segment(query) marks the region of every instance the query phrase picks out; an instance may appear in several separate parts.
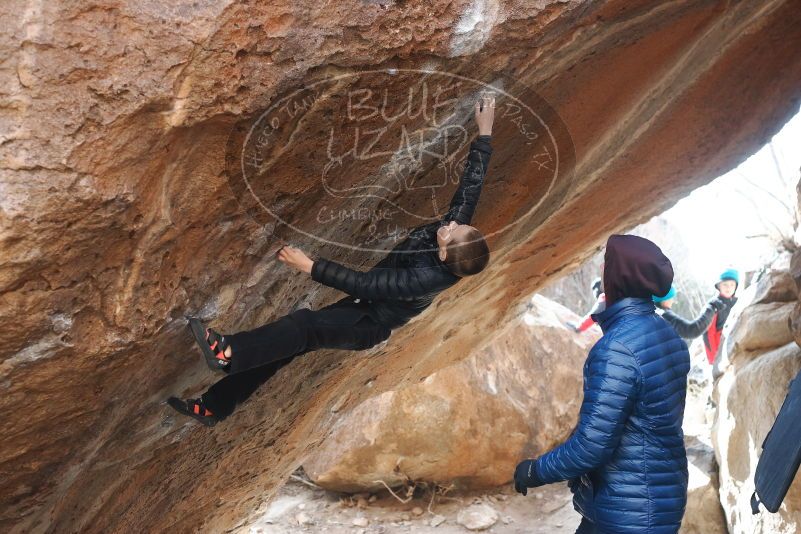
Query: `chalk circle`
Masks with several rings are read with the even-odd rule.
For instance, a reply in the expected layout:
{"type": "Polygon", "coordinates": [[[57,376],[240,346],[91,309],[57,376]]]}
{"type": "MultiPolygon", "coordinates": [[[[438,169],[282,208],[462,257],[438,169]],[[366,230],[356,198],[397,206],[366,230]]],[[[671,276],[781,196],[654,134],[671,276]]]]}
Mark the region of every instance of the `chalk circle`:
{"type": "MultiPolygon", "coordinates": [[[[353,72],[326,77],[306,84],[277,99],[259,115],[236,125],[228,139],[227,177],[238,201],[261,223],[271,222],[283,225],[302,236],[344,249],[383,254],[413,228],[436,221],[445,214],[463,169],[470,142],[477,136],[472,107],[482,94],[496,96],[496,116],[492,142],[494,155],[514,145],[513,159],[526,164],[527,180],[549,185],[537,188],[538,198],[527,199],[521,212],[484,236],[491,240],[537,213],[558,182],[563,182],[575,159],[573,145],[563,121],[546,101],[526,86],[500,77],[487,83],[464,76],[436,70],[394,68],[353,72]],[[308,218],[308,206],[316,207],[315,218],[308,218]],[[280,173],[282,180],[270,181],[271,175],[280,173]]],[[[493,155],[484,190],[503,169],[493,169],[493,155]]]]}

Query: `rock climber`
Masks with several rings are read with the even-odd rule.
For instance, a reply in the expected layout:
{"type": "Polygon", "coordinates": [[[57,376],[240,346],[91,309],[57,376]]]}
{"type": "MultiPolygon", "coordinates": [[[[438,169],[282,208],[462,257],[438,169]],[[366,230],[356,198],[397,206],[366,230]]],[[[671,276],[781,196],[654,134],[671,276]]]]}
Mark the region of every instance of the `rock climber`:
{"type": "Polygon", "coordinates": [[[190,327],[209,367],[227,374],[198,398],[182,399],[170,396],[167,403],[177,411],[210,426],[227,417],[281,367],[295,357],[319,349],[366,350],[388,339],[391,333],[425,310],[438,293],[452,286],[465,277],[480,273],[489,262],[490,252],[482,233],[470,224],[477,205],[492,151],[490,144],[496,100],[490,95],[482,95],[475,104],[474,114],[479,136],[471,144],[460,183],[444,217],[439,221],[417,227],[383,259],[367,272],[356,271],[324,258],[313,260],[297,248],[285,246],[277,252],[278,260],[307,274],[315,281],[346,293],[347,297],[320,310],[301,309],[255,329],[232,334],[224,334],[203,326],[198,319],[190,319],[190,327]]]}
{"type": "Polygon", "coordinates": [[[515,489],[525,495],[530,488],[567,480],[574,494],[574,507],[583,517],[576,534],[676,534],[679,530],[686,504],[688,480],[688,469],[682,429],[687,377],[690,367],[688,346],[656,312],[651,295],[665,295],[670,289],[674,274],[671,262],[653,242],[631,235],[612,235],[607,242],[603,278],[607,308],[595,317],[604,334],[591,350],[584,366],[583,400],[576,429],[563,444],[535,459],[523,460],[514,472],[515,489]]]}
{"type": "Polygon", "coordinates": [[[664,308],[663,318],[672,325],[678,334],[685,339],[694,339],[703,334],[704,343],[708,362],[713,365],[720,346],[722,330],[732,308],[737,302],[735,294],[739,285],[739,272],[734,269],[726,269],[720,276],[715,286],[719,294],[709,302],[702,312],[695,320],[689,321],[682,318],[662,303],[660,307],[664,308]]]}
{"type": "Polygon", "coordinates": [[[596,278],[591,285],[591,290],[595,298],[595,302],[592,309],[581,320],[578,324],[571,322],[567,322],[567,325],[577,333],[582,333],[586,331],[595,324],[596,324],[593,316],[603,311],[606,305],[605,294],[603,291],[602,280],[601,278],[596,278]]]}

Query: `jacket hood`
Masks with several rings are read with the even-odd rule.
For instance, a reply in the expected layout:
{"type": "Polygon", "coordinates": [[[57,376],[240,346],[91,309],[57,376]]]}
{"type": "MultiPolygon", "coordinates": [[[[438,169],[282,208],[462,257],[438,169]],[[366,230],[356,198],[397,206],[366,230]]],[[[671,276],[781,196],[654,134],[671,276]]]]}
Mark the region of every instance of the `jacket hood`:
{"type": "Polygon", "coordinates": [[[630,235],[612,235],[607,242],[606,250],[603,281],[608,306],[625,298],[651,299],[654,295],[659,297],[668,294],[673,281],[674,272],[670,261],[656,244],[646,239],[630,235]]]}

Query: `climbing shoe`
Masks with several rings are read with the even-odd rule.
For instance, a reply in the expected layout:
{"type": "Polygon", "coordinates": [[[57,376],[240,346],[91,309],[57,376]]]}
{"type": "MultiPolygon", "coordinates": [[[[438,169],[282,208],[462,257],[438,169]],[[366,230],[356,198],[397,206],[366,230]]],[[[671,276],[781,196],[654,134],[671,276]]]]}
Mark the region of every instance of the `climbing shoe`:
{"type": "Polygon", "coordinates": [[[175,397],[170,397],[167,401],[168,405],[181,414],[191,417],[195,419],[204,425],[210,427],[215,425],[218,421],[214,414],[203,405],[202,399],[189,399],[185,400],[175,397]]]}
{"type": "Polygon", "coordinates": [[[204,328],[201,322],[196,318],[189,318],[189,325],[195,339],[203,354],[205,360],[209,368],[213,370],[220,370],[225,371],[230,361],[225,355],[225,350],[230,346],[225,337],[210,328],[204,328]]]}

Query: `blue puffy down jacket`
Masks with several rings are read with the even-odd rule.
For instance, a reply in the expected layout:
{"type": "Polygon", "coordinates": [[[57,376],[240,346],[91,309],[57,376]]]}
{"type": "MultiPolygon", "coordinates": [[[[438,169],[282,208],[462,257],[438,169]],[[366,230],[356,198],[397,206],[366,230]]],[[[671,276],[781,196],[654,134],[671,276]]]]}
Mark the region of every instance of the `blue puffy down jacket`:
{"type": "Polygon", "coordinates": [[[538,459],[536,463],[537,476],[546,484],[570,479],[576,510],[595,523],[598,532],[612,534],[675,534],[679,530],[686,503],[688,474],[682,427],[686,390],[686,379],[690,366],[689,352],[685,343],[668,323],[656,314],[652,301],[626,297],[595,317],[605,334],[591,350],[584,366],[584,395],[577,428],[566,442],[538,459]]]}

